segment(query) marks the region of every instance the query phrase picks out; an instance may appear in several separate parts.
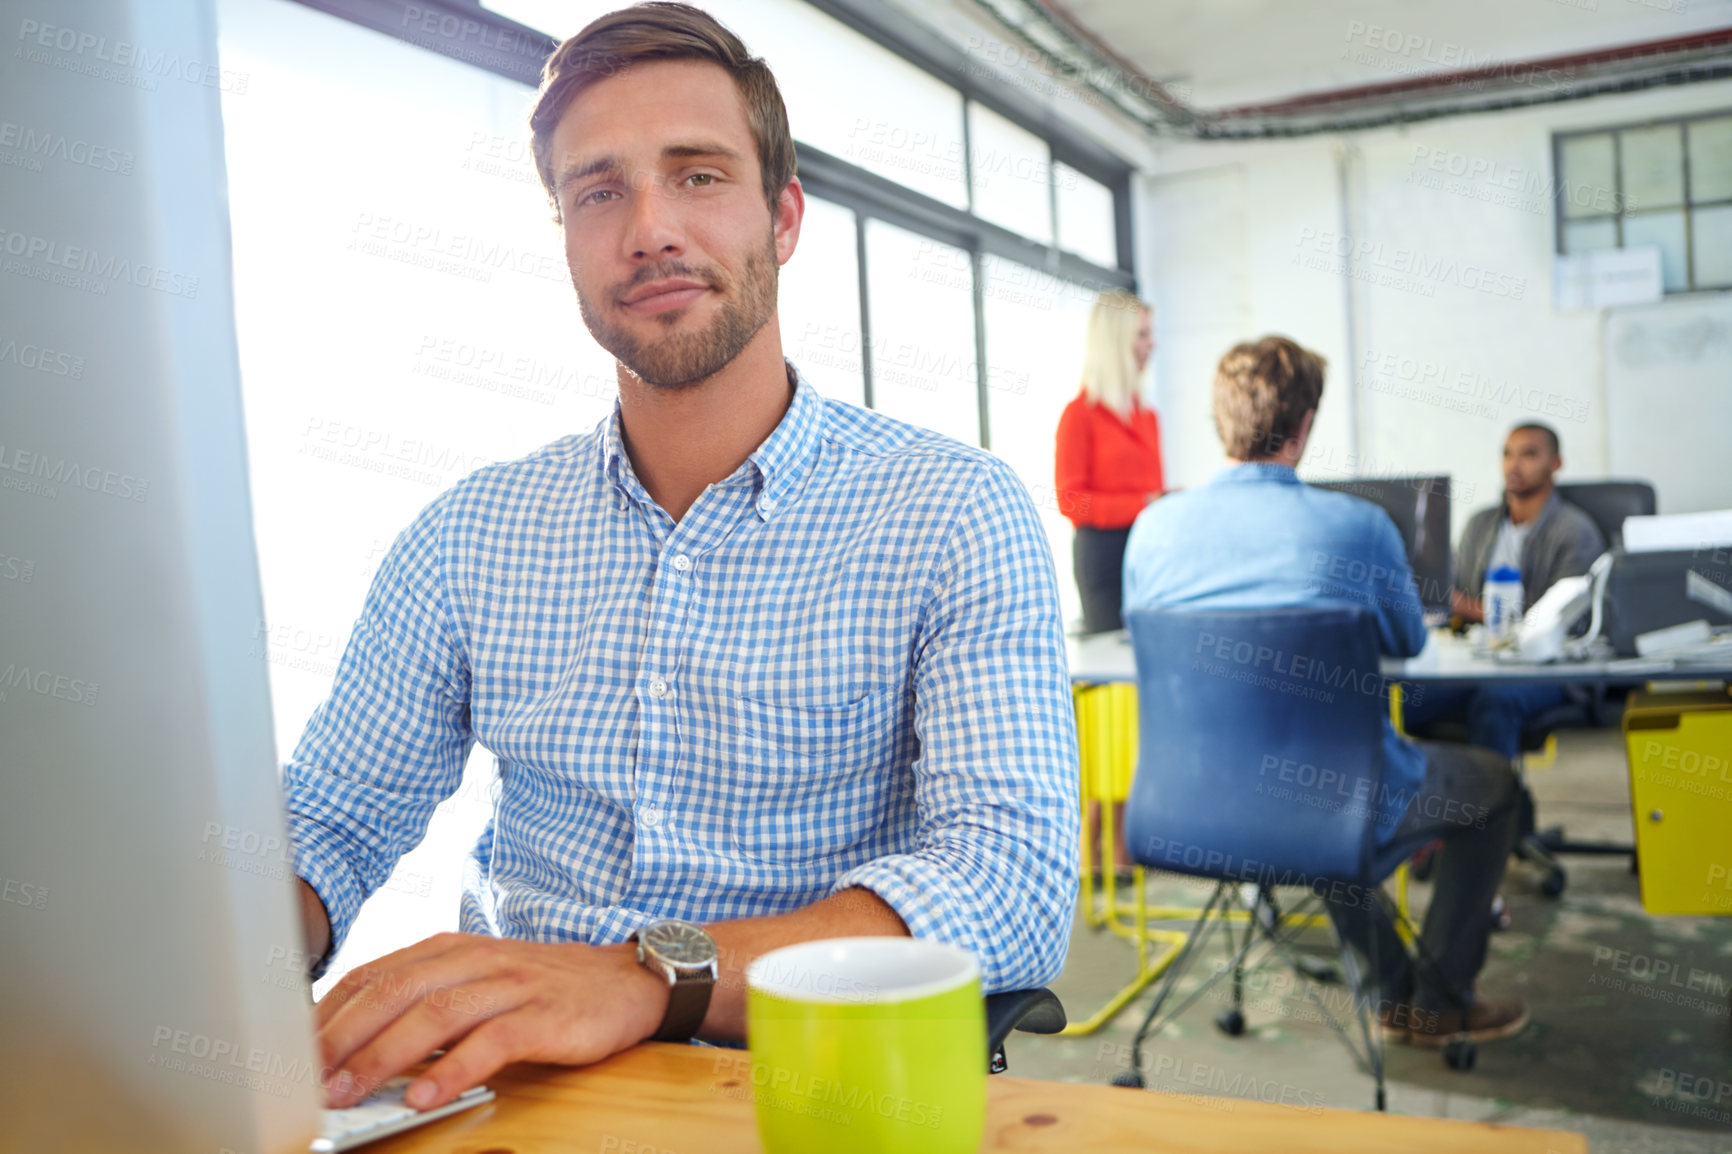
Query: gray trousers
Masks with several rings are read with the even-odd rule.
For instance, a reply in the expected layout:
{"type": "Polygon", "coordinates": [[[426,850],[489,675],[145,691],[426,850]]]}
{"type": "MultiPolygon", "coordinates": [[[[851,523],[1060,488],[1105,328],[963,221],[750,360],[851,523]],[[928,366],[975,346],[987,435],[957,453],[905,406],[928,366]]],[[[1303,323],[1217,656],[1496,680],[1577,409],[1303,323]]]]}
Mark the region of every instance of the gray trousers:
{"type": "Polygon", "coordinates": [[[1370,961],[1373,934],[1382,999],[1412,1003],[1425,1011],[1452,1012],[1471,1003],[1475,980],[1485,961],[1494,899],[1516,839],[1518,786],[1511,761],[1489,750],[1466,744],[1418,741],[1426,757],[1426,776],[1387,844],[1415,849],[1437,838],[1443,842],[1434,877],[1433,895],[1419,938],[1432,965],[1411,957],[1388,919],[1366,902],[1329,901],[1327,907],[1338,934],[1370,961]]]}

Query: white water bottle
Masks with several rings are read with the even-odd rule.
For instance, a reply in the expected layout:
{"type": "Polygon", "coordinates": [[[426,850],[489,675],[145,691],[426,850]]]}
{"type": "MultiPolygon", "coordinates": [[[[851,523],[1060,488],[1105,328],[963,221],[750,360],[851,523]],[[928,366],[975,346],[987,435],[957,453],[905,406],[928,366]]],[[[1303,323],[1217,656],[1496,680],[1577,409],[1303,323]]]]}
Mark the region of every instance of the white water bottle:
{"type": "Polygon", "coordinates": [[[1514,643],[1523,610],[1523,590],[1520,571],[1513,566],[1501,565],[1488,572],[1482,589],[1482,602],[1485,627],[1489,642],[1494,645],[1514,643]]]}

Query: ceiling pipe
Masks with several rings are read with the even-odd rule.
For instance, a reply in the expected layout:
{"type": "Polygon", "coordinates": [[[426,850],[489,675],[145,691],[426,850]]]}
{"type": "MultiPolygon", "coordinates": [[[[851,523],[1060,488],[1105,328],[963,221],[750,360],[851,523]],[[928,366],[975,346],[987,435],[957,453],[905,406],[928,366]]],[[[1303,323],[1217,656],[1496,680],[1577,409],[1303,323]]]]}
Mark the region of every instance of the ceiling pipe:
{"type": "Polygon", "coordinates": [[[1051,0],[974,0],[1004,28],[1054,66],[1059,75],[1096,93],[1157,136],[1214,140],[1285,138],[1368,129],[1459,115],[1581,99],[1603,94],[1732,77],[1732,28],[1527,61],[1507,62],[1301,95],[1280,101],[1210,112],[1195,110],[1160,82],[1148,78],[1051,0]],[[1549,88],[1532,84],[1535,75],[1546,77],[1549,88]]]}
{"type": "Polygon", "coordinates": [[[1564,81],[1573,81],[1577,70],[1628,63],[1668,64],[1692,57],[1723,54],[1732,44],[1732,27],[1691,35],[1524,61],[1493,62],[1482,66],[1420,75],[1396,81],[1342,87],[1303,94],[1280,101],[1222,109],[1210,115],[1221,120],[1260,115],[1280,115],[1306,111],[1323,106],[1358,103],[1500,81],[1513,86],[1527,86],[1532,76],[1555,73],[1564,81]]]}

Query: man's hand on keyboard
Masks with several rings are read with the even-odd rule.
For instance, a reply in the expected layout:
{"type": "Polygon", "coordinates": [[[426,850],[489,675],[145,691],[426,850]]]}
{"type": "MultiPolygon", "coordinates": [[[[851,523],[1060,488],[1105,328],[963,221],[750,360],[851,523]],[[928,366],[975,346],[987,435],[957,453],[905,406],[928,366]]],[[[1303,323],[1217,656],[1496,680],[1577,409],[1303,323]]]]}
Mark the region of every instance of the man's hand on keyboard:
{"type": "Polygon", "coordinates": [[[576,1065],[592,1063],[644,1040],[658,1028],[667,1005],[668,987],[636,961],[635,947],[537,943],[447,932],[351,971],[316,1005],[316,1024],[323,1062],[333,1073],[327,1087],[327,1107],[350,1107],[384,1082],[443,1047],[448,1051],[411,1085],[405,1101],[419,1110],[444,1104],[513,1061],[531,1061],[576,1065]]]}

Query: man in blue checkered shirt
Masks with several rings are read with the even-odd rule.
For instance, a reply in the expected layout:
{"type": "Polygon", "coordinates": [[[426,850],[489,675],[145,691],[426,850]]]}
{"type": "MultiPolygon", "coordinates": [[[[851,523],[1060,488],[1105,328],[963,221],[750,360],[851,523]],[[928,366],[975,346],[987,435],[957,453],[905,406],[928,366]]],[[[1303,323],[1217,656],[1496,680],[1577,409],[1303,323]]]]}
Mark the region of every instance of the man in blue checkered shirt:
{"type": "Polygon", "coordinates": [[[327,700],[314,715],[284,775],[309,945],[324,967],[367,897],[422,835],[435,806],[454,791],[475,741],[498,756],[495,812],[468,865],[459,934],[439,935],[349,973],[318,1006],[320,1049],[336,1074],[326,1101],[341,1107],[441,1046],[449,1051],[410,1087],[411,1106],[435,1107],[516,1059],[584,1064],[667,1031],[678,992],[627,941],[647,923],[680,918],[710,935],[720,972],[681,1035],[744,1036],[744,965],[767,950],[808,939],[889,934],[944,940],[974,953],[988,991],[1044,984],[1061,970],[1070,933],[1078,844],[1074,729],[1053,564],[1030,499],[1004,463],[977,449],[820,396],[783,360],[776,310],[777,268],[794,254],[804,208],[785,112],[768,69],[704,13],[658,4],[605,15],[551,56],[530,126],[587,328],[619,362],[619,405],[597,429],[471,476],[433,502],[396,541],[376,578],[327,700]]]}

